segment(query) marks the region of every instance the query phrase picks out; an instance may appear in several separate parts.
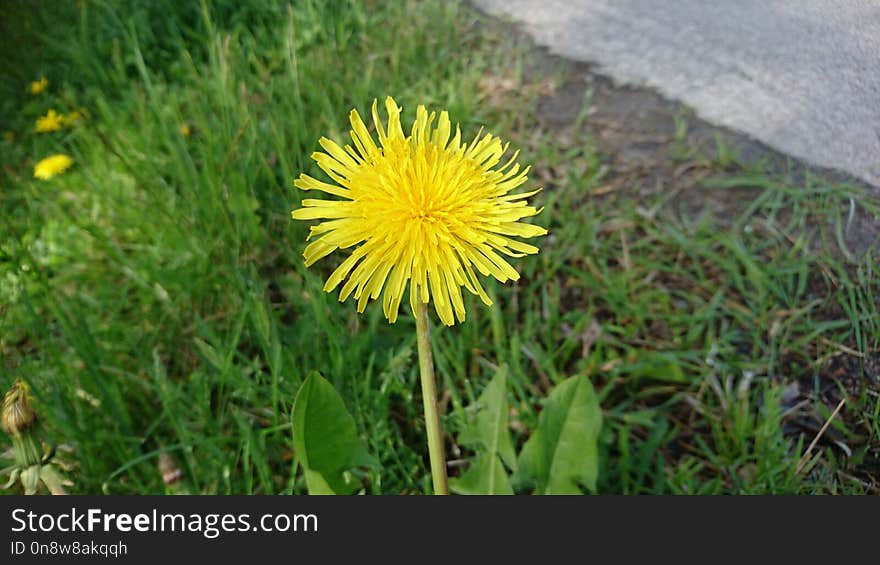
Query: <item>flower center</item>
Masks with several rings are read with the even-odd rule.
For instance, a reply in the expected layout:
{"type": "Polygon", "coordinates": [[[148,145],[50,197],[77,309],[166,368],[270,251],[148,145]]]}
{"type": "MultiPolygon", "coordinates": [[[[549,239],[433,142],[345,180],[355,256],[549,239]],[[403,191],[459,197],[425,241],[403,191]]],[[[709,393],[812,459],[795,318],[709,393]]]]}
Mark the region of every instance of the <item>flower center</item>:
{"type": "Polygon", "coordinates": [[[439,220],[439,216],[444,214],[432,208],[420,208],[415,211],[411,214],[410,218],[422,222],[435,222],[439,220]]]}

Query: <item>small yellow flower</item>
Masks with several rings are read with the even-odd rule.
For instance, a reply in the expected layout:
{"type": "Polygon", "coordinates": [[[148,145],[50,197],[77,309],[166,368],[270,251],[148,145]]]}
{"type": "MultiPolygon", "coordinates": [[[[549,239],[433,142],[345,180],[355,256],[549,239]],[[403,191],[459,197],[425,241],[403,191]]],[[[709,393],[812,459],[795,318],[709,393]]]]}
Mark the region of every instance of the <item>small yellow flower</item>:
{"type": "Polygon", "coordinates": [[[48,81],[45,77],[41,77],[41,80],[30,82],[30,93],[33,95],[37,95],[45,91],[48,86],[48,81]]]}
{"type": "Polygon", "coordinates": [[[36,122],[36,132],[41,133],[56,131],[60,130],[62,126],[63,115],[57,113],[54,109],[50,109],[45,116],[38,118],[36,122]]]}
{"type": "Polygon", "coordinates": [[[375,100],[371,112],[378,136],[378,146],[356,110],[350,112],[352,146],[343,147],[324,137],[318,142],[327,153],[317,152],[311,156],[336,184],[329,184],[303,174],[293,183],[302,190],[320,190],[343,200],[304,199],[301,208],[291,212],[295,220],[326,220],[310,228],[310,236],[320,236],[304,250],[307,267],[336,250],[357,246],[327,280],[323,290],[330,292],[344,281],[338,300],[343,301],[353,293],[361,313],[369,300],[383,296],[383,311],[390,322],[396,322],[400,302],[409,286],[410,304],[415,313],[419,302],[427,304],[431,299],[442,322],[447,325],[466,319],[461,287],[478,296],[487,306],[492,304],[475,271],[503,282],[519,279],[519,274],[502,256],[518,257],[539,252],[537,247],[516,240],[511,237],[531,238],[548,233],[541,227],[519,221],[541,212],[525,200],[539,191],[509,194],[527,181],[528,166],[520,171],[516,153],[499,166],[508,146],[490,134],[476,136],[471,143],[463,143],[457,125],[453,134],[447,111],[429,114],[421,104],[409,136],[404,134],[400,120],[400,109],[390,96],[384,101],[388,116],[387,128],[382,127],[375,100]]]}
{"type": "Polygon", "coordinates": [[[34,177],[39,179],[48,180],[57,175],[65,171],[73,165],[73,159],[67,155],[63,154],[56,154],[43,159],[36,164],[34,170],[34,177]]]}
{"type": "Polygon", "coordinates": [[[192,133],[192,128],[189,124],[185,123],[183,123],[180,127],[180,134],[184,137],[190,137],[192,133]]]}

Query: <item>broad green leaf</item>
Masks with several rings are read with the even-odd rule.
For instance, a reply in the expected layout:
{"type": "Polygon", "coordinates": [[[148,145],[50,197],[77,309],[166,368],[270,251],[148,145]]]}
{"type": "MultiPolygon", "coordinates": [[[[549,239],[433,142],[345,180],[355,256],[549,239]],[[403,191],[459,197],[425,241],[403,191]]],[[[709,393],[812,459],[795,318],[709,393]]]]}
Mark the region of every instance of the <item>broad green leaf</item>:
{"type": "Polygon", "coordinates": [[[353,468],[373,465],[374,461],[357,433],[355,422],[348,412],[342,399],[330,383],[318,374],[313,372],[304,382],[296,397],[292,414],[293,438],[297,456],[304,469],[308,489],[311,494],[350,494],[359,488],[359,484],[348,471],[353,468]]]}
{"type": "Polygon", "coordinates": [[[482,495],[486,494],[509,495],[514,494],[508,476],[500,459],[497,455],[487,455],[477,456],[469,468],[461,477],[450,479],[450,488],[454,493],[469,495],[482,495]]]}
{"type": "Polygon", "coordinates": [[[314,471],[308,468],[304,468],[304,474],[308,491],[310,495],[332,495],[337,494],[330,486],[319,472],[314,471]]]}
{"type": "Polygon", "coordinates": [[[567,379],[555,387],[549,396],[539,418],[537,428],[524,446],[520,454],[518,480],[535,485],[535,494],[580,494],[580,484],[595,492],[598,473],[598,438],[602,420],[601,409],[589,378],[576,376],[567,379]]]}
{"type": "Polygon", "coordinates": [[[473,448],[478,454],[468,471],[459,479],[453,479],[450,483],[450,488],[463,494],[513,494],[504,465],[513,470],[516,470],[516,458],[508,427],[507,372],[506,366],[501,366],[484,390],[478,400],[476,414],[466,425],[458,439],[460,444],[473,448]]]}

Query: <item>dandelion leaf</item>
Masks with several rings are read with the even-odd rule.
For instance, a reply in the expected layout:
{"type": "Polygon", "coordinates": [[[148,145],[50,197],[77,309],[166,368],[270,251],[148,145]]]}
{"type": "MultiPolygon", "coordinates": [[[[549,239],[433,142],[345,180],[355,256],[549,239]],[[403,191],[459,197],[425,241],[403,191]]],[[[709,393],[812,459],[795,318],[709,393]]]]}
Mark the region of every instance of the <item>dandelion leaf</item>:
{"type": "Polygon", "coordinates": [[[573,376],[562,382],[551,392],[539,417],[537,428],[524,446],[520,454],[517,483],[533,486],[535,494],[580,494],[582,485],[595,492],[598,473],[598,438],[602,421],[601,410],[593,386],[587,377],[573,376]]]}
{"type": "Polygon", "coordinates": [[[304,468],[307,486],[311,494],[351,494],[360,488],[360,483],[351,471],[357,468],[375,466],[375,460],[370,456],[362,439],[358,436],[354,420],[347,410],[343,400],[330,383],[318,374],[313,372],[302,385],[296,397],[292,414],[293,437],[294,447],[299,461],[304,468]]]}
{"type": "Polygon", "coordinates": [[[478,454],[471,466],[460,478],[451,480],[450,487],[453,491],[463,494],[514,494],[505,467],[516,470],[516,458],[508,425],[507,378],[507,366],[501,366],[476,402],[476,410],[471,416],[459,436],[459,443],[475,450],[478,454]]]}

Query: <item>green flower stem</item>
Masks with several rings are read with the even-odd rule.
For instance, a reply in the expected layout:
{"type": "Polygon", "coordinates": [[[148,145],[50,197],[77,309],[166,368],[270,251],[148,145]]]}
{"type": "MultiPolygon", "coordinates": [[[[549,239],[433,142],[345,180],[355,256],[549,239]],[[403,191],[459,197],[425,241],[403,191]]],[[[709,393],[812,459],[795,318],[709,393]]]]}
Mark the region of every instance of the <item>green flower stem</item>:
{"type": "Polygon", "coordinates": [[[434,494],[439,495],[448,495],[448,484],[442,432],[439,418],[433,360],[431,347],[427,308],[426,304],[418,301],[416,316],[417,335],[421,382],[425,418],[434,494]]]}

